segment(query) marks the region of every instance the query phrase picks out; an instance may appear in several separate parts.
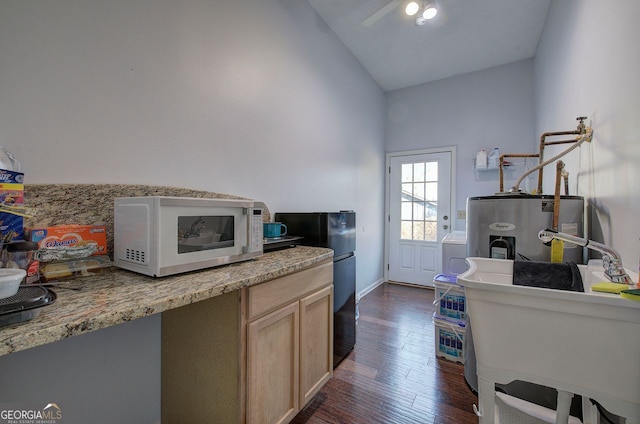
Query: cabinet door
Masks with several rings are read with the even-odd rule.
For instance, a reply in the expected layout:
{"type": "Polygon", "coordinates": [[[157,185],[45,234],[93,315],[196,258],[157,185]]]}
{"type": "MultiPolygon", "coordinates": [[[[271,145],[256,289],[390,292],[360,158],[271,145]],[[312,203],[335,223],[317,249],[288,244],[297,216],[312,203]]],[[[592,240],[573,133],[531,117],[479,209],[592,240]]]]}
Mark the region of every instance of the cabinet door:
{"type": "Polygon", "coordinates": [[[329,286],[300,300],[300,385],[300,405],[306,405],[323,385],[332,377],[333,365],[333,286],[329,286]]]}
{"type": "Polygon", "coordinates": [[[252,424],[272,424],[289,422],[299,410],[299,302],[296,301],[248,324],[247,345],[248,349],[247,356],[248,377],[247,398],[247,423],[252,424]]]}

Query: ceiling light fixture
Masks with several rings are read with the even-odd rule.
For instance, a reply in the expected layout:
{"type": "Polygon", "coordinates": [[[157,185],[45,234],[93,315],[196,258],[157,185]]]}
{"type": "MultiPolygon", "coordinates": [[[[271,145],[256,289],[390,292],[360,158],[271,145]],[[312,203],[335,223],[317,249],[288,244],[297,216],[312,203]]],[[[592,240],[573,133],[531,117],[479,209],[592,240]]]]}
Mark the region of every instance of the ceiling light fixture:
{"type": "Polygon", "coordinates": [[[422,17],[427,20],[432,19],[437,15],[438,11],[437,5],[435,0],[431,0],[433,1],[426,2],[423,13],[422,12],[422,17]]]}
{"type": "Polygon", "coordinates": [[[411,1],[406,5],[405,9],[405,13],[410,16],[413,16],[419,12],[420,6],[416,1],[411,1]]]}
{"type": "Polygon", "coordinates": [[[415,19],[415,25],[421,26],[425,24],[427,20],[431,20],[437,15],[438,11],[438,5],[436,0],[420,0],[420,4],[418,1],[413,0],[406,4],[405,13],[410,16],[417,15],[415,19]]]}

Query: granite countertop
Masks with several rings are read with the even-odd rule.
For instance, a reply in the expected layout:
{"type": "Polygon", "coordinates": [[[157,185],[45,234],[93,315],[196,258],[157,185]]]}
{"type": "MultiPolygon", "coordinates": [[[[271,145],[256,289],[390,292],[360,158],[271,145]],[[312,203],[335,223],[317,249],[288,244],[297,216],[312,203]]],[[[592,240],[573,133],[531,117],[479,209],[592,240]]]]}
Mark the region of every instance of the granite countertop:
{"type": "Polygon", "coordinates": [[[154,278],[115,268],[106,274],[79,278],[53,289],[58,296],[53,304],[42,308],[40,315],[29,321],[0,328],[0,356],[130,321],[203,300],[245,287],[251,286],[301,270],[332,258],[334,251],[324,248],[298,246],[294,248],[267,253],[254,260],[162,278],[154,278]]]}

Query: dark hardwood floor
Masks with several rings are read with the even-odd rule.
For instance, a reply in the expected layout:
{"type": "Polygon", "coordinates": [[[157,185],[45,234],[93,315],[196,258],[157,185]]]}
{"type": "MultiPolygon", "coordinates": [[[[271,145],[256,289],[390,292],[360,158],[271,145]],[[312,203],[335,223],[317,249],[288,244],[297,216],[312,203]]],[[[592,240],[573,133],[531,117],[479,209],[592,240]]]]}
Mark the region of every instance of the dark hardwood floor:
{"type": "Polygon", "coordinates": [[[433,320],[434,304],[434,290],[385,283],[360,300],[356,347],[350,354],[334,371],[334,376],[314,398],[307,407],[296,416],[292,423],[324,424],[329,423],[360,424],[370,423],[393,424],[415,423],[424,424],[478,424],[478,419],[473,412],[472,405],[477,402],[477,397],[468,387],[464,379],[462,365],[436,357],[433,320]]]}

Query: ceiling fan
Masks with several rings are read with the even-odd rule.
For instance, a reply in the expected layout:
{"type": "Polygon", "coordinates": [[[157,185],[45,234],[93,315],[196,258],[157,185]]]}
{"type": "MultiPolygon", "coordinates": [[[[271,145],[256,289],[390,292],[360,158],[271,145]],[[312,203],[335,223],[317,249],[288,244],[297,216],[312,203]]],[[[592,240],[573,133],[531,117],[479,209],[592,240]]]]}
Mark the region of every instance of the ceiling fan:
{"type": "Polygon", "coordinates": [[[415,21],[416,25],[423,25],[426,21],[435,17],[437,13],[437,7],[436,0],[414,0],[410,1],[402,0],[392,0],[386,4],[362,21],[361,24],[366,27],[370,27],[385,16],[391,12],[397,7],[404,3],[406,3],[405,13],[410,16],[418,15],[415,21]]]}
{"type": "Polygon", "coordinates": [[[403,0],[391,0],[391,1],[363,20],[361,24],[366,27],[369,27],[376,23],[379,20],[388,14],[401,4],[403,0]]]}

